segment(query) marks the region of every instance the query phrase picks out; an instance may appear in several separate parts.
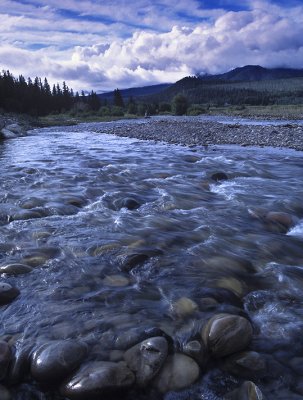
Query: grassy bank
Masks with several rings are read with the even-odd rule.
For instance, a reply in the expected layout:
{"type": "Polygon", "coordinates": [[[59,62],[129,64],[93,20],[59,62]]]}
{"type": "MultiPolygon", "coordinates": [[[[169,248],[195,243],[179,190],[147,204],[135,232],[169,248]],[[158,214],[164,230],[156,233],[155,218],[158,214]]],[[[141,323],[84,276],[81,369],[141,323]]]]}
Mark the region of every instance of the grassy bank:
{"type": "Polygon", "coordinates": [[[127,114],[123,116],[100,116],[96,115],[80,116],[82,115],[76,116],[72,116],[69,114],[58,114],[56,115],[49,115],[37,118],[37,125],[41,127],[64,126],[69,126],[87,122],[107,122],[119,120],[124,119],[130,119],[141,118],[137,116],[127,114]]]}

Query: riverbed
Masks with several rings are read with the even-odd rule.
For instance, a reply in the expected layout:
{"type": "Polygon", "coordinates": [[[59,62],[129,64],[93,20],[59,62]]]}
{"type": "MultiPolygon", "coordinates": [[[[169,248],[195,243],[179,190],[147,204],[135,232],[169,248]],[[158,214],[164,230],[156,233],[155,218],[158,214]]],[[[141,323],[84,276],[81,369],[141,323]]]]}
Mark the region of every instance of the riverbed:
{"type": "MultiPolygon", "coordinates": [[[[262,393],[266,399],[303,399],[303,345],[302,341],[303,325],[302,300],[303,290],[303,152],[289,149],[245,147],[195,142],[191,147],[181,146],[182,138],[170,143],[128,137],[142,125],[153,124],[148,120],[127,123],[81,124],[75,127],[32,130],[29,135],[0,143],[1,184],[0,189],[0,270],[8,265],[22,265],[23,269],[2,269],[1,284],[7,284],[16,290],[14,298],[0,308],[0,341],[7,343],[10,356],[2,377],[1,390],[13,399],[42,399],[89,398],[70,389],[73,376],[91,365],[124,365],[125,385],[116,383],[126,399],[213,400],[238,396],[248,382],[250,393],[262,393]],[[159,348],[161,364],[142,389],[140,374],[124,354],[140,343],[157,343],[159,337],[168,349],[159,348]],[[245,344],[233,347],[225,334],[220,339],[225,346],[215,349],[210,340],[207,324],[221,315],[247,325],[245,344]],[[75,342],[83,351],[77,363],[61,378],[50,380],[52,364],[42,350],[48,346],[55,355],[54,346],[75,342]],[[174,358],[188,381],[163,383],[163,370],[179,375],[167,362],[174,358]],[[37,354],[43,354],[47,367],[41,376],[37,354]]],[[[112,388],[107,398],[124,398],[112,388]]]]}

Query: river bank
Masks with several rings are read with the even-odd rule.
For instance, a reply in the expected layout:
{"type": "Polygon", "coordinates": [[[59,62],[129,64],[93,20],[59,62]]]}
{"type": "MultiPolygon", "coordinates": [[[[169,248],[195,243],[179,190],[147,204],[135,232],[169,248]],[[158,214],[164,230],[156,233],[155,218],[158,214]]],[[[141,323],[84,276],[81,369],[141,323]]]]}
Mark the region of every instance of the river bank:
{"type": "MultiPolygon", "coordinates": [[[[295,122],[286,122],[280,125],[275,123],[264,125],[260,124],[248,123],[242,124],[240,120],[235,122],[227,123],[222,123],[214,121],[207,121],[197,117],[151,117],[150,119],[139,121],[118,121],[107,123],[90,123],[88,128],[95,132],[113,134],[117,136],[135,138],[143,140],[151,140],[189,146],[228,145],[257,146],[283,147],[303,151],[303,125],[295,122]]],[[[80,124],[76,127],[72,127],[73,130],[84,129],[88,124],[80,124]]]]}

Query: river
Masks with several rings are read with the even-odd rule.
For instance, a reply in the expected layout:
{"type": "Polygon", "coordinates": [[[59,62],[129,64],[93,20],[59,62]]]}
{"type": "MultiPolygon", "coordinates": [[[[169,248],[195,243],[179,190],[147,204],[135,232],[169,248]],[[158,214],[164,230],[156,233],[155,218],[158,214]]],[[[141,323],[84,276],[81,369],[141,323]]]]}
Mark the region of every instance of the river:
{"type": "MultiPolygon", "coordinates": [[[[253,325],[253,337],[247,349],[259,353],[267,365],[259,376],[245,378],[221,367],[223,362],[219,357],[200,368],[199,378],[190,387],[155,395],[154,388],[129,398],[158,399],[191,399],[218,400],[229,391],[239,387],[245,379],[255,382],[268,400],[285,399],[303,399],[303,307],[303,153],[295,151],[224,146],[190,148],[92,133],[87,123],[84,127],[34,130],[27,136],[0,143],[0,266],[17,263],[30,266],[30,272],[18,275],[3,272],[0,281],[19,289],[20,295],[9,304],[0,307],[0,338],[10,344],[12,353],[20,352],[51,341],[75,339],[85,343],[88,350],[82,364],[91,361],[122,359],[124,351],[135,344],[147,329],[159,329],[172,339],[174,351],[180,353],[190,339],[195,339],[204,322],[214,315],[221,313],[244,316],[253,325]]],[[[25,368],[13,383],[4,381],[14,399],[63,399],[55,387],[45,389],[34,382],[25,368]]]]}

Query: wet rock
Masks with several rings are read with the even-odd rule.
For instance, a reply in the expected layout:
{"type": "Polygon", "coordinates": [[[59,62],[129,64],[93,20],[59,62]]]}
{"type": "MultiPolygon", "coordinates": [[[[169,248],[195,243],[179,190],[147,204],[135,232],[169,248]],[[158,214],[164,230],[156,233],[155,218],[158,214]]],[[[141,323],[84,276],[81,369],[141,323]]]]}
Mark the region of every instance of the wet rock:
{"type": "Polygon", "coordinates": [[[50,383],[62,380],[74,371],[81,363],[87,352],[86,344],[70,340],[65,341],[57,341],[45,343],[36,349],[33,354],[31,360],[31,373],[34,379],[40,382],[50,383]]]}
{"type": "Polygon", "coordinates": [[[191,358],[183,354],[176,353],[173,355],[168,356],[161,370],[155,379],[154,385],[161,393],[165,393],[169,391],[174,391],[183,389],[190,386],[192,384],[198,379],[200,371],[198,364],[191,358]]]}
{"type": "Polygon", "coordinates": [[[207,298],[211,298],[215,300],[216,302],[225,304],[229,304],[239,308],[243,307],[243,305],[241,299],[235,293],[228,289],[222,288],[216,287],[218,288],[211,288],[203,287],[205,288],[200,288],[195,291],[194,295],[197,302],[200,306],[200,298],[203,302],[203,299],[207,298]]]}
{"type": "Polygon", "coordinates": [[[28,273],[32,271],[33,269],[29,266],[25,264],[14,263],[12,264],[8,264],[0,266],[0,274],[4,274],[3,273],[10,275],[20,275],[28,273]]]}
{"type": "Polygon", "coordinates": [[[127,389],[132,386],[135,380],[135,376],[126,365],[124,362],[116,363],[104,361],[105,362],[100,361],[98,362],[92,362],[86,365],[73,375],[69,380],[62,384],[60,390],[61,394],[71,400],[99,400],[103,396],[107,396],[112,394],[116,394],[127,389]]]}
{"type": "Polygon", "coordinates": [[[2,385],[0,385],[0,399],[3,400],[12,400],[12,397],[10,392],[7,388],[2,385]]]}
{"type": "Polygon", "coordinates": [[[197,156],[191,155],[185,155],[183,158],[183,160],[190,163],[194,163],[201,160],[201,158],[197,156]]]}
{"type": "Polygon", "coordinates": [[[32,267],[36,267],[40,266],[44,264],[49,260],[58,256],[59,256],[60,252],[59,248],[53,247],[44,247],[46,248],[41,248],[33,251],[29,254],[23,257],[21,261],[26,264],[31,266],[32,267]]]}
{"type": "Polygon", "coordinates": [[[262,393],[260,389],[254,383],[250,381],[245,381],[241,386],[240,388],[235,390],[224,396],[224,400],[264,400],[265,398],[262,393]]]}
{"type": "Polygon", "coordinates": [[[46,203],[45,202],[43,199],[41,199],[34,197],[28,197],[30,198],[22,199],[19,203],[20,207],[24,209],[31,209],[42,206],[46,203]]]}
{"type": "MultiPolygon", "coordinates": [[[[11,358],[11,352],[9,346],[6,342],[2,341],[0,341],[0,381],[1,381],[5,378],[8,366],[10,362],[11,358]]],[[[1,400],[1,396],[0,398],[1,400]]]]}
{"type": "Polygon", "coordinates": [[[154,378],[157,374],[161,368],[167,357],[168,351],[168,343],[164,337],[152,337],[134,346],[124,353],[124,358],[130,369],[135,373],[136,377],[136,381],[139,386],[144,386],[154,378]]]}
{"type": "Polygon", "coordinates": [[[122,208],[126,208],[129,210],[133,210],[138,209],[141,205],[141,201],[134,196],[130,196],[122,199],[118,199],[113,202],[113,205],[116,210],[118,210],[122,208]]]}
{"type": "Polygon", "coordinates": [[[297,219],[293,216],[287,213],[283,212],[268,212],[265,216],[264,220],[267,225],[268,228],[272,231],[276,231],[281,233],[285,233],[296,223],[297,219]]]}
{"type": "Polygon", "coordinates": [[[149,256],[145,254],[141,253],[137,254],[132,254],[125,257],[120,268],[121,271],[128,272],[130,271],[137,266],[144,263],[145,262],[149,259],[149,256]]]}
{"type": "Polygon", "coordinates": [[[221,367],[224,370],[234,375],[250,379],[259,377],[263,377],[266,373],[267,366],[266,359],[258,353],[254,351],[244,351],[233,355],[226,358],[225,359],[221,367]]]}
{"type": "Polygon", "coordinates": [[[30,358],[32,351],[33,345],[29,343],[17,342],[15,347],[15,351],[11,362],[9,368],[8,378],[8,382],[13,385],[20,383],[29,372],[30,370],[30,358]]]}
{"type": "Polygon", "coordinates": [[[217,314],[209,320],[202,330],[202,337],[205,344],[214,357],[223,357],[245,349],[251,341],[253,332],[250,322],[245,318],[237,315],[227,314],[217,314]]]}
{"type": "Polygon", "coordinates": [[[171,306],[171,311],[174,316],[181,318],[188,316],[194,313],[194,312],[198,310],[198,306],[194,301],[189,298],[185,297],[183,297],[175,301],[171,306]]]}
{"type": "Polygon", "coordinates": [[[204,367],[206,365],[208,358],[207,352],[206,348],[204,344],[197,340],[192,340],[188,342],[183,346],[183,353],[189,356],[195,360],[199,365],[200,367],[204,367]]]}
{"type": "Polygon", "coordinates": [[[220,181],[229,179],[228,178],[228,176],[223,172],[219,172],[215,173],[211,175],[211,179],[217,182],[220,181]]]}
{"type": "Polygon", "coordinates": [[[18,289],[13,287],[9,284],[8,283],[0,282],[0,306],[3,305],[5,305],[11,303],[20,293],[18,289]]]}
{"type": "Polygon", "coordinates": [[[243,297],[247,291],[247,289],[244,283],[237,279],[232,277],[226,277],[219,279],[216,283],[217,286],[226,289],[230,290],[240,297],[243,297]]]}
{"type": "Polygon", "coordinates": [[[103,279],[103,283],[108,286],[117,287],[122,287],[126,286],[130,284],[130,280],[126,277],[125,276],[116,274],[117,275],[108,275],[103,279]]]}

